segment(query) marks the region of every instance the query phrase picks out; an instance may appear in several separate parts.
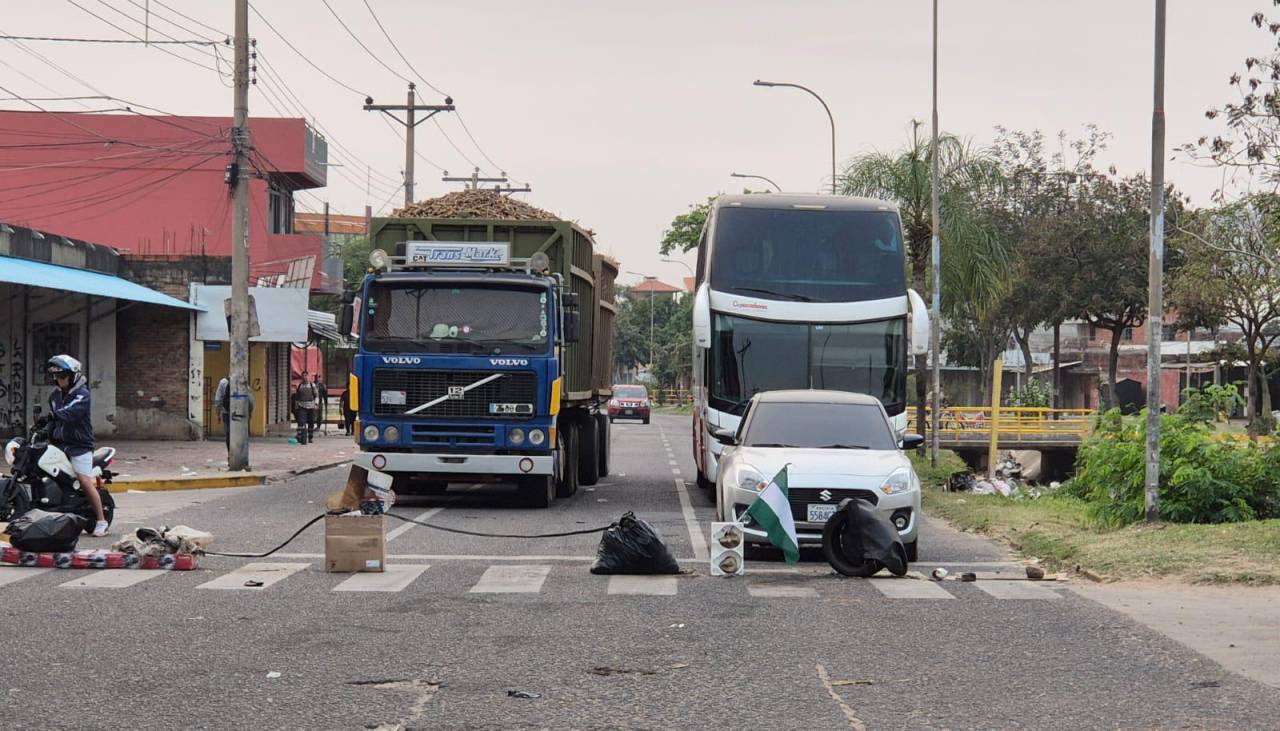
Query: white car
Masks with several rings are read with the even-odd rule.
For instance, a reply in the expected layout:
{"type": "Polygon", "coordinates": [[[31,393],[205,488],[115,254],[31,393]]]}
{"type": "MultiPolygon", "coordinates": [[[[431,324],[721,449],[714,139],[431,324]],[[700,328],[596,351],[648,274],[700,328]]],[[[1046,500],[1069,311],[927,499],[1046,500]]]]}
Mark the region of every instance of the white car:
{"type": "Polygon", "coordinates": [[[917,560],[921,496],[920,481],[904,451],[918,447],[924,438],[910,433],[899,441],[880,402],[872,396],[846,392],[815,390],[791,390],[757,393],[748,406],[737,432],[722,430],[714,435],[725,447],[717,479],[717,520],[745,522],[747,543],[768,544],[768,536],[745,515],[747,508],[783,467],[787,466],[788,497],[800,544],[821,544],[824,524],[844,498],[865,498],[895,526],[912,562],[917,560]]]}

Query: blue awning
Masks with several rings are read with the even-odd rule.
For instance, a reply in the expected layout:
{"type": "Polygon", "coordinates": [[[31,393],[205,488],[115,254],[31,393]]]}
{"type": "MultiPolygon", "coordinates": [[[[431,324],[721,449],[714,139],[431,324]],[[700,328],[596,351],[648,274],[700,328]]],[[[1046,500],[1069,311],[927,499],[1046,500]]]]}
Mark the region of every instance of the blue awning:
{"type": "Polygon", "coordinates": [[[180,300],[116,276],[94,271],[63,266],[8,256],[0,256],[0,282],[54,289],[91,295],[173,307],[197,311],[205,311],[202,307],[180,300]]]}

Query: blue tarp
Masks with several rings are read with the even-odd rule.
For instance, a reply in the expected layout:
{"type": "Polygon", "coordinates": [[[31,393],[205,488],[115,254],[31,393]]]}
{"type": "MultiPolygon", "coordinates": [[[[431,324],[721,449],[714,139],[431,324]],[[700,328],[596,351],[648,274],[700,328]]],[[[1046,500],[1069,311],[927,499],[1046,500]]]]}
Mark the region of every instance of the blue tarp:
{"type": "Polygon", "coordinates": [[[204,312],[202,307],[177,299],[119,277],[94,271],[68,267],[8,256],[0,256],[0,281],[23,285],[75,292],[96,296],[141,302],[204,312]]]}

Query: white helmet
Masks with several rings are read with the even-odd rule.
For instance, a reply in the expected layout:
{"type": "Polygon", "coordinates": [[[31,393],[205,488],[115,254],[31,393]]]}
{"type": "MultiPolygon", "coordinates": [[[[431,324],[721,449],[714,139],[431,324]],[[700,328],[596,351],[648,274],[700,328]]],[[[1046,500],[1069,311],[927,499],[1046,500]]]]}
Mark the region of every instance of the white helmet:
{"type": "Polygon", "coordinates": [[[62,373],[69,373],[74,379],[78,379],[81,375],[82,369],[81,363],[73,357],[64,354],[54,356],[47,361],[47,370],[55,376],[62,373]]]}

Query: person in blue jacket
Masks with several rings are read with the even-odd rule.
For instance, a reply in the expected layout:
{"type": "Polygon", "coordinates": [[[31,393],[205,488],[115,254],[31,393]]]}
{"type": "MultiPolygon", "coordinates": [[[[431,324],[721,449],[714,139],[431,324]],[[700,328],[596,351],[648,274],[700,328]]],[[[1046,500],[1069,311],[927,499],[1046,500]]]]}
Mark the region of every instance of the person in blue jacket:
{"type": "Polygon", "coordinates": [[[50,394],[49,402],[52,425],[51,441],[67,455],[71,462],[82,489],[92,506],[97,520],[92,536],[106,536],[108,526],[93,475],[92,455],[95,443],[91,419],[90,392],[79,361],[68,355],[56,355],[47,362],[48,371],[54,376],[57,386],[50,394]]]}

